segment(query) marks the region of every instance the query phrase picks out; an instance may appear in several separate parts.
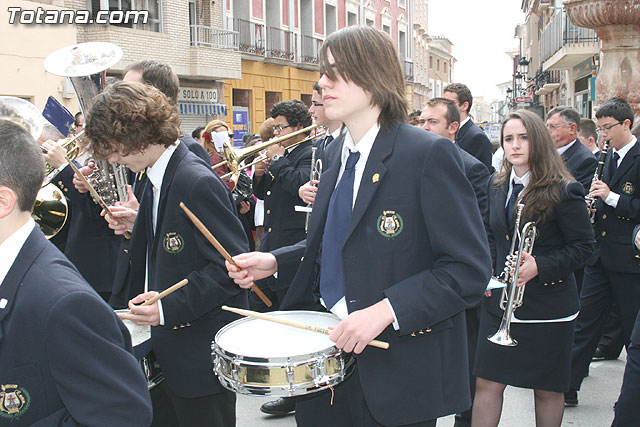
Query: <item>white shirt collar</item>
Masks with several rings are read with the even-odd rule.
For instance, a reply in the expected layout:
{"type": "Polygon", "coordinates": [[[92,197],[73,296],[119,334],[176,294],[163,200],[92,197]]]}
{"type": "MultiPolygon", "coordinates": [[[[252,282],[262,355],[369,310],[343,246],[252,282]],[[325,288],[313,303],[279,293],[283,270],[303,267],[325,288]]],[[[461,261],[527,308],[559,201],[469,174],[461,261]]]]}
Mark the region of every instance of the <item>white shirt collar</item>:
{"type": "Polygon", "coordinates": [[[147,168],[147,174],[148,178],[153,185],[155,189],[161,189],[164,175],[169,162],[180,141],[178,140],[174,144],[168,147],[161,155],[154,164],[154,165],[147,168]]]}
{"type": "Polygon", "coordinates": [[[557,148],[557,152],[561,155],[566,151],[574,144],[577,142],[577,139],[573,141],[564,146],[557,148]]]}
{"type": "Polygon", "coordinates": [[[1,285],[16,259],[24,244],[35,226],[35,222],[30,216],[28,221],[7,238],[0,246],[0,285],[1,285]]]}
{"type": "Polygon", "coordinates": [[[622,160],[631,148],[636,144],[637,140],[635,136],[632,136],[632,139],[630,143],[626,144],[623,148],[619,150],[613,149],[613,153],[618,153],[619,156],[618,163],[619,166],[622,161],[622,160]]]}
{"type": "Polygon", "coordinates": [[[350,152],[360,151],[360,157],[357,164],[365,164],[367,159],[380,128],[379,124],[376,122],[364,135],[356,146],[348,129],[345,134],[344,142],[341,160],[342,160],[343,170],[350,152]]]}
{"type": "Polygon", "coordinates": [[[468,115],[467,118],[466,118],[460,122],[459,129],[461,129],[470,119],[470,118],[468,115]]]}
{"type": "Polygon", "coordinates": [[[343,129],[343,126],[339,126],[335,131],[330,134],[333,138],[334,140],[338,138],[341,134],[343,129]]]}
{"type": "Polygon", "coordinates": [[[514,169],[511,170],[510,181],[510,188],[511,188],[514,182],[518,184],[522,184],[525,188],[527,186],[530,180],[530,170],[521,177],[517,176],[514,169]]]}

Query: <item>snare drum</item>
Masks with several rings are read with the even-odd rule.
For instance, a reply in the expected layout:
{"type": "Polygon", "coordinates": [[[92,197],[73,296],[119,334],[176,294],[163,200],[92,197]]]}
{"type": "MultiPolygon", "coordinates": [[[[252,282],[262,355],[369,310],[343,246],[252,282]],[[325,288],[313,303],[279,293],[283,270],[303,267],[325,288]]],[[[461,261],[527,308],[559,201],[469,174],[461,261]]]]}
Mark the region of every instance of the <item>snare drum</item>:
{"type": "MultiPolygon", "coordinates": [[[[164,375],[152,351],[151,338],[151,329],[149,325],[138,325],[130,320],[125,319],[121,319],[129,331],[131,336],[134,356],[138,359],[148,384],[148,390],[152,389],[164,380],[164,375]]],[[[116,313],[125,313],[129,311],[127,308],[120,310],[115,310],[116,313]]]]}
{"type": "MultiPolygon", "coordinates": [[[[355,360],[351,354],[337,349],[327,335],[253,318],[244,318],[233,322],[219,330],[212,345],[214,371],[223,386],[232,391],[243,394],[262,396],[292,396],[303,395],[326,389],[341,382],[351,374],[355,367],[355,360]]],[[[271,315],[325,328],[337,325],[340,320],[332,314],[308,311],[281,311],[268,313],[271,315]]]]}

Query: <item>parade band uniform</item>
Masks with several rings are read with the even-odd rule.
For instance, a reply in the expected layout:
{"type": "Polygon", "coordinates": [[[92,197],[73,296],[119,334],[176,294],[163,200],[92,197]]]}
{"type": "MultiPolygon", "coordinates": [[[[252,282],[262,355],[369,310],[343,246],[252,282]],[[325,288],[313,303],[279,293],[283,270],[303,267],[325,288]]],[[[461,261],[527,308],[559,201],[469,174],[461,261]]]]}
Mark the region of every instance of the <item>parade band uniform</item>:
{"type": "Polygon", "coordinates": [[[637,314],[640,308],[640,266],[636,257],[636,250],[630,239],[636,224],[640,223],[640,146],[634,136],[627,152],[619,163],[615,175],[611,176],[611,165],[614,149],[609,150],[606,158],[603,179],[612,192],[620,196],[615,208],[598,199],[596,203],[596,217],[595,234],[599,255],[593,264],[585,266],[585,274],[580,299],[581,309],[576,328],[572,357],[571,390],[579,390],[582,380],[588,372],[588,367],[599,340],[604,323],[613,304],[617,307],[622,327],[625,345],[629,342],[637,314]]]}
{"type": "MultiPolygon", "coordinates": [[[[29,221],[4,243],[21,248],[0,286],[0,425],[75,426],[148,426],[151,422],[151,404],[145,378],[131,351],[131,340],[128,331],[115,314],[82,277],[78,271],[43,235],[33,221],[29,221]]],[[[6,246],[0,248],[3,258],[7,256],[6,246]]]]}
{"type": "MultiPolygon", "coordinates": [[[[264,200],[264,224],[265,232],[260,245],[260,251],[267,252],[285,246],[294,244],[306,238],[305,226],[306,213],[295,211],[295,206],[302,206],[306,205],[298,196],[299,187],[309,181],[311,166],[311,153],[312,143],[302,143],[289,151],[277,160],[272,162],[260,180],[254,179],[254,195],[260,199],[264,200]]],[[[296,271],[296,267],[279,269],[277,281],[271,278],[259,281],[258,285],[262,287],[266,285],[272,291],[276,292],[276,305],[281,301],[296,271]]]]}
{"type": "MultiPolygon", "coordinates": [[[[582,265],[594,250],[593,233],[584,202],[584,193],[579,182],[569,181],[567,185],[560,184],[561,200],[554,206],[552,215],[542,223],[536,220],[537,235],[532,253],[537,263],[538,275],[526,283],[522,306],[515,311],[511,327],[511,335],[519,344],[514,347],[499,346],[487,340],[498,330],[504,312],[499,305],[503,289],[494,289],[491,297],[485,297],[483,303],[475,369],[476,376],[500,383],[527,388],[560,392],[567,391],[569,387],[570,357],[575,318],[579,310],[579,300],[573,271],[582,265]]],[[[514,230],[507,225],[506,201],[511,188],[508,180],[497,188],[492,177],[489,186],[489,243],[491,248],[495,275],[503,271],[506,258],[510,252],[514,230]]],[[[522,218],[520,229],[530,220],[522,218]]]]}
{"type": "Polygon", "coordinates": [[[458,146],[476,158],[484,164],[490,172],[492,169],[492,148],[491,143],[484,131],[474,124],[471,118],[467,118],[465,123],[460,127],[457,133],[455,142],[459,145],[458,146]]]}
{"type": "Polygon", "coordinates": [[[576,181],[582,184],[586,195],[589,192],[598,161],[591,151],[586,147],[577,139],[568,145],[570,146],[560,154],[567,168],[576,181]]]}
{"type": "MultiPolygon", "coordinates": [[[[156,226],[149,262],[149,290],[162,291],[185,278],[189,280],[188,284],[161,300],[165,324],[151,328],[152,347],[163,371],[170,390],[180,397],[191,398],[220,393],[223,389],[211,371],[210,345],[217,331],[238,317],[221,310],[220,306],[248,307],[246,292],[238,288],[227,275],[223,258],[196,228],[178,205],[182,201],[206,226],[231,255],[247,251],[248,245],[243,230],[237,217],[230,193],[222,181],[182,143],[178,143],[170,158],[163,177],[158,204],[156,226]]],[[[144,291],[147,260],[147,216],[151,207],[147,201],[142,201],[131,239],[131,270],[129,299],[144,291]]]]}
{"type": "MultiPolygon", "coordinates": [[[[439,141],[436,135],[403,123],[378,132],[365,165],[342,253],[346,302],[349,313],[366,308],[388,297],[399,324],[398,331],[390,324],[378,338],[391,344],[388,351],[369,347],[356,357],[356,372],[336,389],[335,406],[306,415],[305,421],[312,419],[322,424],[331,411],[345,411],[341,419],[349,417],[350,408],[339,407],[344,398],[339,392],[350,382],[359,382],[369,412],[377,422],[388,426],[423,422],[470,407],[464,310],[478,304],[490,273],[490,255],[474,192],[463,173],[462,161],[450,141],[439,141]]],[[[342,164],[336,160],[323,174],[311,217],[304,258],[283,302],[285,308],[318,308],[320,248],[329,204],[342,164]]],[[[284,249],[274,252],[280,265],[300,258],[300,251],[284,249]]],[[[312,408],[314,399],[330,399],[329,391],[310,395],[307,410],[312,408]]],[[[296,417],[303,417],[301,405],[305,398],[298,398],[296,417]]]]}

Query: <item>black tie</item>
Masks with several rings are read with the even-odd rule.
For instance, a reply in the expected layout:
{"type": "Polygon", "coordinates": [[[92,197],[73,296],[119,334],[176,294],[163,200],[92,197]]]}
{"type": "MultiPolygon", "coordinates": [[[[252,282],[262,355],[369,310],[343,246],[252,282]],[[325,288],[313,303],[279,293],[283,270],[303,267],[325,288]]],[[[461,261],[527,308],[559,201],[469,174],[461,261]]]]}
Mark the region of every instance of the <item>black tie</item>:
{"type": "Polygon", "coordinates": [[[147,261],[148,283],[148,290],[152,290],[155,285],[155,281],[153,277],[153,270],[149,264],[151,259],[154,240],[153,211],[154,194],[153,193],[153,185],[150,180],[148,180],[144,190],[143,200],[143,204],[145,208],[145,221],[147,241],[147,261]]]}
{"type": "Polygon", "coordinates": [[[320,292],[326,307],[330,310],[344,295],[344,278],[342,264],[342,248],[344,244],[352,212],[353,200],[353,191],[355,172],[355,166],[360,156],[360,152],[351,152],[347,160],[344,172],[330,199],[322,244],[322,248],[320,276],[320,292]]]}
{"type": "Polygon", "coordinates": [[[325,149],[333,140],[334,139],[332,135],[329,135],[325,137],[323,143],[323,149],[325,149]]]}
{"type": "Polygon", "coordinates": [[[618,161],[620,157],[618,153],[614,152],[611,159],[611,164],[610,162],[609,168],[610,172],[609,175],[612,180],[614,177],[618,167],[618,161]]]}
{"type": "Polygon", "coordinates": [[[518,197],[520,193],[524,187],[523,184],[513,182],[512,188],[512,192],[507,205],[507,217],[509,228],[512,228],[514,225],[513,220],[514,222],[514,215],[518,197]]]}

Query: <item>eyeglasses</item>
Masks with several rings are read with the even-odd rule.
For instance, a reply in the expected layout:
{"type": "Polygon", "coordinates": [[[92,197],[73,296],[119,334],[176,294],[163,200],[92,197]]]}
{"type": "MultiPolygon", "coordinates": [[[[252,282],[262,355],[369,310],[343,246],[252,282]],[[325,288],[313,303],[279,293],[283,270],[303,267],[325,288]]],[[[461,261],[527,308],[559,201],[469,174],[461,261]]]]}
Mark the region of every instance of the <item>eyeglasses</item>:
{"type": "Polygon", "coordinates": [[[620,121],[618,122],[613,124],[605,125],[601,126],[603,127],[597,127],[596,130],[597,133],[608,132],[614,127],[617,125],[620,125],[624,123],[624,121],[620,121]]]}
{"type": "Polygon", "coordinates": [[[548,124],[546,125],[549,130],[552,130],[567,126],[571,126],[568,124],[548,124]]]}
{"type": "Polygon", "coordinates": [[[289,125],[284,126],[280,125],[274,125],[273,128],[274,131],[280,132],[284,129],[291,127],[293,126],[289,125]]]}
{"type": "Polygon", "coordinates": [[[325,106],[324,105],[324,104],[316,102],[317,101],[312,101],[311,103],[313,107],[325,106]]]}

